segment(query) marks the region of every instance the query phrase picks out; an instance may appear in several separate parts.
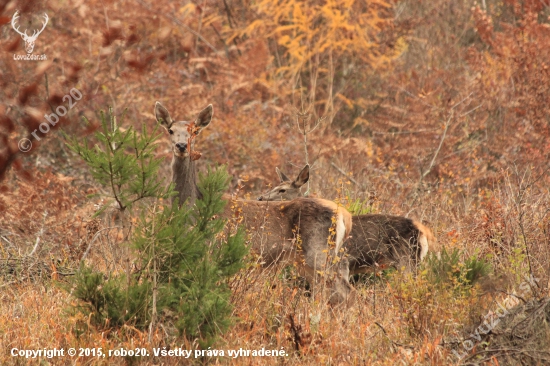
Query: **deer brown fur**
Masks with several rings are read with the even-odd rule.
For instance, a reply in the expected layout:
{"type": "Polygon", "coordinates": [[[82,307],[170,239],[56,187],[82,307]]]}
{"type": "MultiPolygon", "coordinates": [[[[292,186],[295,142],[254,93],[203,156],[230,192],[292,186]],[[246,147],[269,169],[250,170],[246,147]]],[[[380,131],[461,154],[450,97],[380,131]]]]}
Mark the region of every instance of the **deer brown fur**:
{"type": "MultiPolygon", "coordinates": [[[[313,198],[298,198],[285,202],[260,202],[252,200],[239,200],[235,202],[242,210],[242,220],[255,238],[256,250],[261,253],[266,265],[272,264],[282,258],[288,258],[301,252],[306,265],[312,268],[325,263],[327,246],[326,246],[329,230],[333,224],[331,219],[335,218],[336,234],[334,241],[334,248],[336,252],[341,248],[345,238],[350,234],[352,226],[351,215],[347,210],[331,201],[313,198]],[[303,250],[297,250],[296,241],[299,237],[303,250]],[[277,244],[273,244],[274,240],[277,244]]],[[[234,213],[230,209],[223,213],[227,218],[234,213]]]]}
{"type": "MultiPolygon", "coordinates": [[[[426,256],[430,247],[434,247],[436,241],[430,229],[416,221],[405,217],[377,214],[367,214],[352,216],[353,224],[350,238],[343,244],[348,256],[350,274],[369,272],[378,266],[382,268],[387,266],[413,268],[426,256]]],[[[309,180],[309,165],[306,165],[295,180],[291,181],[286,175],[277,169],[281,183],[257,199],[261,201],[270,200],[277,200],[282,201],[295,198],[301,195],[300,187],[309,180]]]]}
{"type": "Polygon", "coordinates": [[[223,216],[228,219],[234,216],[234,212],[240,212],[240,219],[244,224],[249,234],[253,249],[260,257],[265,267],[279,267],[287,263],[295,263],[300,274],[306,277],[307,281],[312,285],[319,280],[317,273],[321,272],[328,273],[332,276],[331,280],[329,302],[334,305],[345,302],[352,304],[354,296],[354,290],[349,281],[349,262],[340,253],[344,240],[348,236],[352,229],[351,215],[347,210],[331,201],[313,198],[297,198],[290,201],[283,202],[246,200],[239,200],[233,201],[236,209],[226,208],[223,216]],[[335,225],[335,235],[332,246],[327,245],[330,229],[335,225]],[[337,257],[341,259],[334,265],[328,260],[337,257]]]}
{"type": "Polygon", "coordinates": [[[403,217],[378,214],[353,215],[354,224],[350,238],[344,246],[349,256],[350,271],[352,274],[370,272],[377,265],[381,268],[392,266],[399,268],[404,267],[413,268],[424,258],[428,251],[430,243],[435,243],[435,239],[429,229],[417,221],[403,217]]]}

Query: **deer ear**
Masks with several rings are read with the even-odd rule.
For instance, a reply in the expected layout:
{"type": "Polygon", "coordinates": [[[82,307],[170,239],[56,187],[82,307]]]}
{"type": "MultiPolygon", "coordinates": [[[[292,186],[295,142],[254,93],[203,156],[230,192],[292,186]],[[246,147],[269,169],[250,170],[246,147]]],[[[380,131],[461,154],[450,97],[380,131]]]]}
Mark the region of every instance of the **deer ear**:
{"type": "Polygon", "coordinates": [[[290,182],[290,179],[282,172],[276,167],[276,170],[278,177],[279,175],[280,183],[289,182],[290,182]]]}
{"type": "Polygon", "coordinates": [[[195,122],[195,125],[198,129],[196,133],[197,134],[199,134],[201,130],[208,126],[212,119],[213,115],[213,107],[210,103],[207,107],[200,112],[195,122]]]}
{"type": "Polygon", "coordinates": [[[157,101],[155,104],[155,115],[157,122],[167,129],[169,129],[171,126],[173,122],[171,117],[168,111],[161,103],[157,101]]]}
{"type": "Polygon", "coordinates": [[[297,188],[298,188],[305,184],[309,179],[309,166],[307,163],[304,168],[301,171],[296,179],[293,183],[293,186],[297,188]]]}

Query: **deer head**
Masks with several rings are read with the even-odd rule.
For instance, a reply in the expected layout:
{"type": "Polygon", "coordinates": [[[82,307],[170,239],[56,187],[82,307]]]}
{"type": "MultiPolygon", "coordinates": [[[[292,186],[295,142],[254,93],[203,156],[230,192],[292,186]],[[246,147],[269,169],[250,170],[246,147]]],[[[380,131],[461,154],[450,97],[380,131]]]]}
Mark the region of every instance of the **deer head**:
{"type": "Polygon", "coordinates": [[[195,138],[204,128],[208,126],[211,121],[213,114],[213,108],[212,104],[209,105],[199,113],[198,117],[194,122],[182,121],[174,122],[171,117],[168,111],[160,102],[156,102],[155,107],[155,116],[159,124],[160,124],[168,131],[172,147],[174,158],[185,158],[191,156],[192,160],[196,160],[192,153],[194,150],[194,142],[195,138]]]}
{"type": "Polygon", "coordinates": [[[280,184],[272,189],[272,190],[263,195],[257,198],[260,201],[272,201],[277,200],[284,201],[291,200],[298,197],[302,196],[301,192],[301,188],[309,179],[309,165],[305,165],[305,167],[301,170],[296,179],[292,181],[283,173],[277,168],[276,169],[278,175],[280,180],[280,184]]]}
{"type": "Polygon", "coordinates": [[[27,35],[27,30],[23,33],[19,30],[19,26],[16,27],[16,21],[19,17],[17,10],[13,17],[11,22],[12,26],[17,33],[21,35],[25,43],[25,49],[28,54],[32,53],[34,48],[35,42],[38,36],[45,28],[47,24],[49,19],[47,14],[45,12],[44,17],[45,21],[43,23],[42,29],[38,31],[34,30],[31,36],[27,35]]]}

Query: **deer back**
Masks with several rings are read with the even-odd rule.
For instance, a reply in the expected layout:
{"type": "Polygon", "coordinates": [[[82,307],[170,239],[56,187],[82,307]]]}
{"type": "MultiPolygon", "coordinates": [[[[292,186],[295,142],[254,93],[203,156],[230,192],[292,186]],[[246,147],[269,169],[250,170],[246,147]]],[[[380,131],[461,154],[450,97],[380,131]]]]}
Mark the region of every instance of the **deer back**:
{"type": "MultiPolygon", "coordinates": [[[[226,206],[223,216],[228,219],[236,215],[238,220],[244,224],[251,236],[253,249],[263,257],[267,264],[286,258],[294,257],[298,254],[304,258],[307,265],[312,267],[326,258],[328,241],[332,226],[334,226],[334,250],[339,250],[352,229],[351,213],[331,201],[320,199],[298,198],[293,200],[284,202],[244,200],[234,200],[226,206]]],[[[224,195],[224,199],[229,199],[229,195],[224,195]]]]}
{"type": "Polygon", "coordinates": [[[429,242],[433,240],[433,236],[428,228],[414,220],[403,217],[378,214],[366,214],[353,217],[354,224],[351,237],[346,244],[350,259],[350,273],[357,273],[370,272],[376,263],[382,267],[395,266],[399,267],[403,266],[412,267],[422,260],[428,250],[429,242]]]}

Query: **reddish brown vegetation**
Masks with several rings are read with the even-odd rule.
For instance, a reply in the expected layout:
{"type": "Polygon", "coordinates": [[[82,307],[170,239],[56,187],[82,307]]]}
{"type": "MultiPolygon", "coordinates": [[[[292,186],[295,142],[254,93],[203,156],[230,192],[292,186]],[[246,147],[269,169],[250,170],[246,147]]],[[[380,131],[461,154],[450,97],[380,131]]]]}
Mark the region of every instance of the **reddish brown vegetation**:
{"type": "MultiPolygon", "coordinates": [[[[487,289],[510,290],[530,271],[543,280],[537,294],[546,295],[550,265],[550,172],[550,30],[547,3],[539,0],[487,2],[487,10],[472,2],[413,0],[369,3],[353,2],[351,15],[335,0],[332,13],[318,10],[330,2],[310,1],[302,24],[279,8],[258,8],[252,1],[204,1],[199,5],[170,1],[111,1],[41,2],[0,0],[0,249],[2,257],[30,254],[39,236],[41,257],[75,267],[98,231],[102,230],[87,259],[105,271],[123,271],[130,267],[120,248],[125,238],[112,221],[93,222],[94,202],[85,195],[99,191],[81,162],[69,153],[57,128],[88,138],[98,122],[98,111],[112,105],[117,116],[127,110],[126,123],[154,128],[153,104],[157,99],[176,115],[187,120],[211,102],[217,112],[210,128],[200,135],[198,167],[227,163],[235,187],[255,195],[276,179],[276,165],[293,174],[305,163],[303,140],[296,127],[296,109],[302,110],[300,95],[315,118],[327,114],[319,128],[307,136],[307,150],[312,168],[312,190],[319,196],[348,204],[358,198],[376,212],[426,219],[443,246],[462,249],[468,254],[489,255],[498,278],[487,289]],[[22,38],[9,25],[16,9],[21,13],[20,25],[47,11],[51,20],[36,42],[34,54],[47,54],[47,61],[16,61],[12,54],[25,54],[22,38]],[[354,27],[335,27],[331,46],[310,52],[301,69],[295,58],[304,44],[291,42],[306,33],[311,44],[325,39],[325,25],[338,13],[354,27]],[[30,135],[63,100],[72,87],[82,91],[83,98],[39,141],[30,135]],[[368,24],[370,46],[358,46],[357,24],[368,24]],[[17,142],[28,137],[34,145],[29,153],[19,152],[17,142]]],[[[493,298],[436,293],[422,279],[400,278],[383,286],[362,287],[360,304],[348,313],[331,318],[327,310],[307,301],[299,287],[252,267],[232,282],[238,324],[219,342],[226,348],[285,347],[295,351],[290,362],[373,364],[413,363],[446,364],[456,361],[442,342],[461,335],[466,324],[479,324],[479,319],[492,305],[493,298]]],[[[58,292],[33,283],[10,284],[0,308],[0,347],[118,346],[171,344],[160,329],[150,336],[129,328],[113,334],[93,333],[78,338],[72,331],[74,323],[87,321],[59,316],[66,303],[58,292]]],[[[157,154],[167,157],[166,177],[171,154],[167,141],[157,154]]],[[[15,361],[3,353],[0,363],[15,361]]]]}

